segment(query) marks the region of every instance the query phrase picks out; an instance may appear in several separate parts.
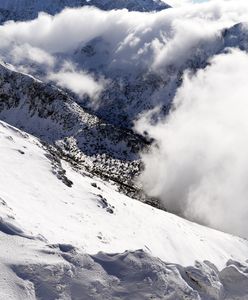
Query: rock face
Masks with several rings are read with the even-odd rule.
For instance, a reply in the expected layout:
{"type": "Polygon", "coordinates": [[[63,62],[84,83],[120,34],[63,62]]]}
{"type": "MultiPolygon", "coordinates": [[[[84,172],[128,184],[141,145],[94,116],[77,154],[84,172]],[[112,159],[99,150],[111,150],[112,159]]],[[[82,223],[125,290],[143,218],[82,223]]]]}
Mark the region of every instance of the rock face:
{"type": "Polygon", "coordinates": [[[225,47],[229,47],[238,48],[241,50],[246,51],[248,51],[248,23],[239,23],[227,29],[222,32],[223,40],[224,38],[224,43],[225,47]]]}
{"type": "Polygon", "coordinates": [[[20,21],[33,19],[37,17],[39,12],[45,12],[54,15],[60,12],[66,7],[71,7],[94,6],[104,10],[121,9],[125,8],[131,11],[139,11],[143,12],[158,11],[169,8],[170,6],[159,0],[118,0],[114,1],[110,0],[45,0],[41,1],[37,0],[2,0],[0,3],[0,23],[9,20],[16,20],[20,21]]]}

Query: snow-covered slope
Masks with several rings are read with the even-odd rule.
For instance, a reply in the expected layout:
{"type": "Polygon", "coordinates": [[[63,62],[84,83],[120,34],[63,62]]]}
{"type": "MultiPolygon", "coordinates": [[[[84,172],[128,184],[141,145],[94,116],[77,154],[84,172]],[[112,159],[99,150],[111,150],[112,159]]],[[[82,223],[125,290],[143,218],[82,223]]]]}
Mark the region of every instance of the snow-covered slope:
{"type": "Polygon", "coordinates": [[[248,250],[248,241],[195,224],[168,213],[156,209],[118,193],[115,186],[89,174],[74,170],[67,162],[56,160],[37,139],[3,122],[0,122],[0,217],[0,265],[1,269],[0,290],[1,299],[65,299],[152,299],[190,299],[225,299],[229,299],[238,294],[244,299],[247,291],[246,287],[248,282],[246,261],[248,250]],[[126,250],[130,250],[120,255],[94,254],[99,251],[120,253],[126,250]],[[195,260],[208,260],[212,262],[198,263],[193,267],[185,267],[194,264],[195,260]],[[240,281],[240,285],[234,287],[232,283],[234,279],[240,281]],[[220,269],[224,268],[220,273],[212,263],[220,269]],[[244,262],[243,266],[235,261],[244,262]],[[139,251],[129,252],[137,249],[144,249],[139,251]]]}
{"type": "Polygon", "coordinates": [[[39,12],[45,12],[54,15],[62,10],[67,7],[71,7],[94,6],[104,10],[121,9],[125,8],[131,11],[140,11],[145,12],[154,11],[158,11],[169,8],[170,6],[159,0],[117,0],[113,1],[109,0],[45,0],[41,1],[37,0],[0,0],[0,22],[11,20],[20,21],[33,19],[37,17],[39,12]]]}
{"type": "Polygon", "coordinates": [[[220,273],[211,262],[198,263],[193,267],[182,267],[178,265],[166,263],[141,250],[132,252],[128,251],[121,254],[106,254],[102,252],[95,255],[89,255],[81,252],[74,248],[67,245],[46,245],[42,242],[7,236],[0,233],[1,246],[0,255],[1,278],[0,283],[0,299],[53,300],[57,299],[74,300],[100,300],[104,299],[125,300],[135,299],[139,300],[160,299],[173,299],[206,300],[210,299],[219,300],[245,300],[247,293],[247,264],[243,265],[234,261],[229,261],[224,269],[220,273]]]}
{"type": "Polygon", "coordinates": [[[132,185],[131,179],[139,170],[140,163],[138,153],[145,145],[145,141],[141,138],[130,131],[118,128],[102,121],[94,115],[88,113],[75,102],[69,95],[55,87],[37,80],[30,76],[15,71],[11,68],[1,63],[0,68],[0,118],[5,121],[32,134],[41,139],[45,142],[56,147],[61,153],[81,166],[92,172],[127,185],[132,185]]]}
{"type": "Polygon", "coordinates": [[[115,186],[100,180],[100,179],[76,172],[64,161],[60,167],[54,165],[53,161],[41,144],[33,137],[1,122],[1,150],[0,174],[1,188],[0,192],[1,202],[1,215],[3,220],[14,224],[21,228],[25,234],[40,237],[52,243],[68,243],[81,248],[90,253],[100,250],[107,252],[121,252],[125,250],[145,249],[164,260],[184,264],[192,264],[195,259],[202,260],[206,259],[211,260],[221,268],[229,258],[244,260],[247,256],[248,244],[245,240],[191,223],[176,216],[143,204],[117,192],[115,186]],[[65,169],[65,176],[73,183],[69,188],[58,176],[65,169]]]}

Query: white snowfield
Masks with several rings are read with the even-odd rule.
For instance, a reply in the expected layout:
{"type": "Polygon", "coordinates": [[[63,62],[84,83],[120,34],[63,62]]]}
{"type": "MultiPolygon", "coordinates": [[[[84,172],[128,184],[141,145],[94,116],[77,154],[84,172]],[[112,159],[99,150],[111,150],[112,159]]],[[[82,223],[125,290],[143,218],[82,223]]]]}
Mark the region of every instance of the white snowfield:
{"type": "Polygon", "coordinates": [[[195,224],[132,199],[119,193],[113,184],[104,182],[87,174],[82,174],[72,169],[66,161],[62,163],[65,175],[73,183],[70,188],[58,176],[59,171],[45,149],[37,139],[0,121],[0,295],[0,299],[108,299],[248,299],[248,269],[245,261],[248,257],[248,244],[246,240],[195,224]],[[193,264],[197,261],[211,261],[211,263],[197,263],[195,267],[185,268],[193,264]],[[107,253],[120,253],[129,250],[122,254],[109,255],[102,253],[94,255],[100,251],[107,253]],[[241,261],[242,265],[234,261],[241,261]]]}
{"type": "Polygon", "coordinates": [[[25,234],[35,236],[39,235],[50,243],[68,243],[89,253],[93,254],[99,251],[110,252],[122,252],[126,250],[142,249],[166,261],[180,264],[185,266],[193,264],[195,260],[210,260],[220,268],[224,266],[228,259],[233,259],[243,261],[248,258],[248,242],[240,238],[236,237],[201,226],[139,202],[117,192],[114,186],[97,179],[82,175],[72,170],[67,163],[63,163],[67,178],[73,182],[72,188],[67,186],[53,174],[51,162],[47,157],[38,140],[31,136],[1,122],[0,126],[0,180],[1,184],[0,193],[2,203],[0,209],[2,219],[20,228],[25,234]],[[95,182],[100,189],[96,188],[90,185],[95,182]],[[113,213],[107,211],[113,209],[113,213]]]}

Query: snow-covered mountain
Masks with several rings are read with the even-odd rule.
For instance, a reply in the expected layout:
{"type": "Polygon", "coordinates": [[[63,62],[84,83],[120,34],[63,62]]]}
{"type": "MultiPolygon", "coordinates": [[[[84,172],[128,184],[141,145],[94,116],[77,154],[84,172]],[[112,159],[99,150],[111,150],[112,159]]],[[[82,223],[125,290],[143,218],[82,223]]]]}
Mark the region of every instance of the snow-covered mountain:
{"type": "Polygon", "coordinates": [[[129,130],[121,129],[110,124],[103,122],[97,117],[87,112],[81,107],[66,93],[54,86],[46,84],[27,75],[14,71],[13,67],[2,64],[0,66],[0,93],[1,97],[0,110],[0,118],[12,125],[22,129],[38,137],[48,145],[56,147],[55,151],[59,151],[61,156],[65,156],[76,164],[104,178],[118,182],[127,192],[137,194],[132,182],[133,177],[139,173],[140,168],[139,151],[145,147],[147,143],[144,138],[141,137],[129,130]]]}
{"type": "Polygon", "coordinates": [[[0,255],[1,278],[0,283],[0,299],[7,299],[107,299],[237,299],[246,299],[247,285],[248,281],[246,260],[248,248],[248,241],[195,224],[168,213],[151,207],[121,194],[116,190],[116,186],[86,172],[82,173],[74,168],[67,162],[58,157],[54,158],[38,139],[3,122],[0,122],[0,178],[1,182],[0,197],[0,238],[1,242],[0,255]],[[193,267],[195,260],[199,261],[193,267]]]}
{"type": "Polygon", "coordinates": [[[158,11],[171,7],[160,0],[117,0],[113,1],[109,0],[45,0],[41,1],[37,0],[0,0],[0,22],[4,22],[10,20],[20,21],[33,19],[37,17],[39,12],[45,12],[54,15],[62,10],[67,7],[73,7],[93,6],[97,7],[102,10],[123,9],[125,8],[131,11],[139,11],[143,12],[158,11]]]}
{"type": "MultiPolygon", "coordinates": [[[[197,300],[248,299],[248,240],[196,224],[162,210],[158,199],[146,197],[135,177],[144,169],[139,154],[148,151],[153,141],[144,131],[144,137],[134,132],[133,124],[142,113],[156,109],[157,116],[166,115],[171,107],[174,96],[181,85],[184,72],[188,69],[192,74],[208,65],[211,58],[236,48],[248,52],[248,27],[246,23],[220,26],[206,38],[197,32],[185,49],[177,41],[177,22],[171,23],[172,15],[164,15],[164,9],[170,7],[160,0],[72,0],[1,0],[0,5],[0,23],[9,20],[21,21],[35,19],[41,10],[54,16],[66,7],[95,6],[100,9],[64,10],[73,13],[78,13],[78,20],[90,13],[99,15],[92,33],[85,36],[80,32],[86,29],[79,26],[76,33],[69,31],[73,36],[66,48],[56,42],[66,38],[59,30],[66,29],[70,18],[60,19],[51,35],[50,31],[36,22],[17,23],[12,22],[0,27],[1,46],[0,57],[8,62],[0,61],[0,295],[0,299],[64,300],[181,299],[197,300]],[[56,81],[49,73],[60,75],[64,71],[86,76],[96,83],[102,79],[106,84],[96,100],[87,94],[79,95],[56,81]],[[124,11],[110,11],[110,25],[98,30],[108,13],[99,10],[112,10],[126,8],[130,11],[155,12],[150,14],[124,11]],[[162,65],[156,65],[154,58],[156,51],[166,52],[168,43],[171,53],[162,65]],[[140,23],[131,23],[129,16],[138,18],[140,23]],[[44,39],[50,46],[43,44],[41,31],[44,39]],[[178,58],[172,55],[179,50],[178,58]],[[156,24],[154,14],[159,16],[156,24]],[[46,64],[48,57],[53,62],[46,64]]],[[[42,21],[53,22],[57,17],[41,17],[42,21]]]]}
{"type": "MultiPolygon", "coordinates": [[[[132,128],[134,122],[140,114],[159,106],[161,107],[160,112],[165,116],[168,112],[178,87],[181,85],[184,72],[189,69],[194,72],[207,66],[212,57],[225,52],[230,48],[238,48],[246,52],[248,48],[248,28],[246,23],[240,23],[217,30],[207,38],[203,35],[191,41],[187,49],[180,49],[180,59],[174,61],[170,60],[160,67],[153,67],[153,59],[155,54],[153,48],[157,38],[161,48],[168,48],[173,53],[173,44],[177,39],[176,33],[171,33],[168,24],[163,24],[163,34],[158,30],[157,26],[153,25],[154,20],[147,20],[148,31],[143,24],[137,27],[133,26],[129,29],[120,27],[120,33],[104,30],[97,36],[98,29],[92,32],[93,38],[88,37],[84,39],[80,36],[69,50],[61,50],[61,47],[52,46],[51,54],[55,57],[57,70],[61,67],[60,63],[67,61],[73,62],[78,70],[82,70],[96,78],[106,77],[108,83],[104,88],[96,104],[89,95],[78,98],[74,95],[74,99],[82,106],[108,123],[119,127],[132,128]]],[[[35,76],[42,78],[39,73],[47,72],[40,65],[36,66],[33,62],[28,60],[30,53],[23,62],[24,67],[31,65],[30,72],[35,76]]],[[[19,39],[13,39],[12,44],[18,47],[19,43],[26,42],[33,46],[37,47],[37,43],[28,37],[25,41],[25,34],[19,39]]],[[[4,50],[4,60],[15,63],[15,48],[14,53],[4,50]]],[[[160,11],[161,17],[166,20],[167,15],[160,11]]],[[[89,12],[82,12],[82,18],[87,16],[89,12]]],[[[39,5],[44,2],[38,1],[39,5]]]]}
{"type": "Polygon", "coordinates": [[[195,42],[183,55],[183,59],[170,63],[163,68],[162,72],[157,72],[157,70],[151,70],[146,52],[135,60],[136,52],[139,46],[131,48],[127,45],[126,49],[119,50],[115,52],[114,47],[117,47],[101,37],[95,38],[84,45],[79,47],[74,53],[73,58],[76,63],[80,65],[83,69],[88,70],[96,74],[100,73],[111,79],[111,83],[106,88],[101,95],[101,100],[97,108],[93,107],[89,98],[80,99],[80,103],[105,120],[113,124],[129,128],[133,126],[133,123],[140,114],[159,106],[162,106],[160,111],[164,116],[168,113],[173,99],[178,88],[182,82],[182,76],[186,70],[190,70],[194,72],[207,66],[209,59],[216,55],[227,52],[229,48],[238,48],[243,51],[248,51],[248,27],[247,23],[240,23],[228,28],[218,31],[213,38],[195,42]],[[129,51],[128,59],[122,57],[122,52],[129,51]],[[117,62],[121,62],[121,67],[117,62]]]}

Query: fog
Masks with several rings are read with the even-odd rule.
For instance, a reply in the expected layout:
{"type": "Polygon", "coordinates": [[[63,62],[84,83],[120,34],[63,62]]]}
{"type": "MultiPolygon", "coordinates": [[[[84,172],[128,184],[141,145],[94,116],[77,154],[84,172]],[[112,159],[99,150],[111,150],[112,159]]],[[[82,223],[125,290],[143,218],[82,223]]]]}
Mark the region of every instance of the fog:
{"type": "Polygon", "coordinates": [[[248,155],[248,97],[247,73],[248,63],[248,54],[234,49],[230,53],[217,56],[210,61],[211,65],[193,75],[189,73],[185,74],[183,83],[174,100],[174,107],[167,119],[152,127],[147,116],[138,122],[137,127],[140,131],[147,130],[151,136],[157,140],[150,153],[143,154],[142,158],[145,164],[145,170],[139,179],[149,195],[160,198],[165,208],[189,219],[223,230],[248,237],[248,155]]]}

